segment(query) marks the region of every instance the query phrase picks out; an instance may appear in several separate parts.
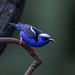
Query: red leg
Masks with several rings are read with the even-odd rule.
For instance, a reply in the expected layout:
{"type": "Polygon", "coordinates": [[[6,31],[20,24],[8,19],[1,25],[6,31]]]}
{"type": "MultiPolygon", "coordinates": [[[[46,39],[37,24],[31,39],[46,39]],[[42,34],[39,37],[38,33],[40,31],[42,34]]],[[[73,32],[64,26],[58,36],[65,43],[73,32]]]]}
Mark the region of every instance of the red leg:
{"type": "Polygon", "coordinates": [[[19,45],[23,44],[23,39],[24,38],[20,37],[20,44],[19,45]]]}
{"type": "Polygon", "coordinates": [[[31,50],[30,55],[34,55],[34,48],[32,46],[32,52],[31,50]]]}

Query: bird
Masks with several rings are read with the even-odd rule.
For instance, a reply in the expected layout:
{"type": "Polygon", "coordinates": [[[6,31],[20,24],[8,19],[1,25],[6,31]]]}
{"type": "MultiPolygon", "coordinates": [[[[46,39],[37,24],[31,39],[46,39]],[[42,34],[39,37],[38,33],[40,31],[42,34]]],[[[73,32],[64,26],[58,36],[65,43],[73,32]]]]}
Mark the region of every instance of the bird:
{"type": "Polygon", "coordinates": [[[33,26],[28,24],[23,24],[19,22],[17,24],[15,23],[8,23],[13,26],[14,26],[19,30],[20,44],[20,46],[23,42],[24,40],[24,42],[32,47],[32,52],[31,50],[30,55],[34,55],[34,47],[41,47],[47,44],[51,41],[55,41],[55,40],[51,38],[51,36],[45,33],[33,26]]]}

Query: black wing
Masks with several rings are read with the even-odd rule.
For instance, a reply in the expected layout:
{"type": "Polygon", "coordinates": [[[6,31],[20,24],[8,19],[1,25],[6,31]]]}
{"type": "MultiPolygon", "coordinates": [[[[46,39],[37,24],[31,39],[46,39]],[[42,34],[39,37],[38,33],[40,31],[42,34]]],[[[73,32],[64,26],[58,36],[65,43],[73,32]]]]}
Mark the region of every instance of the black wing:
{"type": "Polygon", "coordinates": [[[28,37],[33,38],[37,39],[36,40],[37,42],[38,36],[40,33],[44,33],[38,29],[30,25],[26,24],[18,23],[20,27],[21,27],[24,32],[25,33],[26,33],[28,37]],[[31,29],[31,26],[32,28],[34,31],[34,33],[31,29]],[[36,36],[35,34],[36,32],[36,36]]]}

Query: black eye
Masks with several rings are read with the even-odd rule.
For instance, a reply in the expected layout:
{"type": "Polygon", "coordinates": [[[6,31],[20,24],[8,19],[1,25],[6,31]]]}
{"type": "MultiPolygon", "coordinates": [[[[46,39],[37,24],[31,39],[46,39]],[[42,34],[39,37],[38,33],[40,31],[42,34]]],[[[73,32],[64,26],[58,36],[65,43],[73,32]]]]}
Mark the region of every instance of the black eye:
{"type": "Polygon", "coordinates": [[[42,41],[43,39],[44,41],[50,39],[46,37],[41,37],[42,41]]]}

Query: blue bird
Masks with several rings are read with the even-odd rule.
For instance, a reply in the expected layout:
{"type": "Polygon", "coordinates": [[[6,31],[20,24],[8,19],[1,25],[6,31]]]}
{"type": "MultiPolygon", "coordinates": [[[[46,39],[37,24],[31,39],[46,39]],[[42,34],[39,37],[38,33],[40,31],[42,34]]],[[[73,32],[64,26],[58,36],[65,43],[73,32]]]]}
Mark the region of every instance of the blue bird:
{"type": "Polygon", "coordinates": [[[8,23],[14,26],[19,30],[20,34],[20,46],[23,42],[23,41],[27,43],[28,45],[32,46],[32,50],[30,53],[32,56],[34,53],[34,48],[33,47],[41,47],[47,44],[51,41],[55,41],[55,40],[51,38],[51,36],[45,33],[44,33],[40,30],[28,24],[23,24],[18,22],[17,24],[13,23],[8,23]]]}

